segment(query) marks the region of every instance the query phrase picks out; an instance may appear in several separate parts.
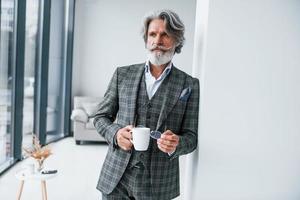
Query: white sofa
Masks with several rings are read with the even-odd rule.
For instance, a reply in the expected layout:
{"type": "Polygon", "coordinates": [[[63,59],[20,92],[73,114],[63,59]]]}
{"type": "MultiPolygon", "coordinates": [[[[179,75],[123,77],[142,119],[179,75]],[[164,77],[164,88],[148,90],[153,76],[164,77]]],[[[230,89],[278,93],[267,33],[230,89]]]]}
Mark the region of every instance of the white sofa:
{"type": "Polygon", "coordinates": [[[74,137],[76,144],[81,144],[81,141],[105,141],[103,137],[97,132],[95,128],[94,128],[92,115],[97,111],[97,106],[99,102],[100,102],[102,98],[98,97],[76,96],[74,98],[74,108],[72,112],[71,118],[73,121],[73,125],[74,137]]]}

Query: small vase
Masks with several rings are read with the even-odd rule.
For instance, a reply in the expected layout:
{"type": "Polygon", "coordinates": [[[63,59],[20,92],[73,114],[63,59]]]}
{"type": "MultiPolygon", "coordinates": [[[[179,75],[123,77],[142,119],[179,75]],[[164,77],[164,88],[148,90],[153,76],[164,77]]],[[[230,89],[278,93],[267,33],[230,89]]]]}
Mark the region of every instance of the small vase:
{"type": "Polygon", "coordinates": [[[36,168],[36,172],[39,173],[43,170],[44,166],[44,164],[43,160],[37,160],[36,168]]]}

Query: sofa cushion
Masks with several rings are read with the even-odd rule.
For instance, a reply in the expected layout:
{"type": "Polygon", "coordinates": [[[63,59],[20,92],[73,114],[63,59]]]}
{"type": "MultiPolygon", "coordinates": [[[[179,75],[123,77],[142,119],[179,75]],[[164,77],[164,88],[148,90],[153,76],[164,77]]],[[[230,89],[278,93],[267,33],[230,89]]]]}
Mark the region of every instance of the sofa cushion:
{"type": "Polygon", "coordinates": [[[82,102],[82,107],[86,112],[89,117],[93,116],[97,111],[98,110],[98,106],[99,102],[82,102]]]}
{"type": "Polygon", "coordinates": [[[87,123],[88,121],[88,116],[86,112],[84,110],[80,109],[74,109],[72,112],[71,116],[71,120],[75,121],[84,122],[82,123],[87,123]]]}

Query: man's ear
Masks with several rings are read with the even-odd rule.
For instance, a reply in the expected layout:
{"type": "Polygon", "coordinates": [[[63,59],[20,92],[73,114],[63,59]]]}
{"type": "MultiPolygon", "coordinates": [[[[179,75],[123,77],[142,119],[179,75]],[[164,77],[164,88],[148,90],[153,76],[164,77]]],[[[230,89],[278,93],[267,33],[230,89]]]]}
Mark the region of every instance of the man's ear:
{"type": "Polygon", "coordinates": [[[174,55],[177,53],[176,50],[180,45],[180,43],[178,42],[175,44],[174,55]]]}

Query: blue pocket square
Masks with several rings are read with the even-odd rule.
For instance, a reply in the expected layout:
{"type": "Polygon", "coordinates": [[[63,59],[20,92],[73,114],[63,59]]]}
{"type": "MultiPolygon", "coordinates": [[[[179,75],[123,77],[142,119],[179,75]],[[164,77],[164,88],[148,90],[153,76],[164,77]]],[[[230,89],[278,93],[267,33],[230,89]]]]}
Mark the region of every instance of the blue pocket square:
{"type": "Polygon", "coordinates": [[[188,87],[183,90],[182,91],[180,95],[179,100],[183,101],[187,101],[190,96],[190,95],[192,91],[191,87],[188,87]]]}

